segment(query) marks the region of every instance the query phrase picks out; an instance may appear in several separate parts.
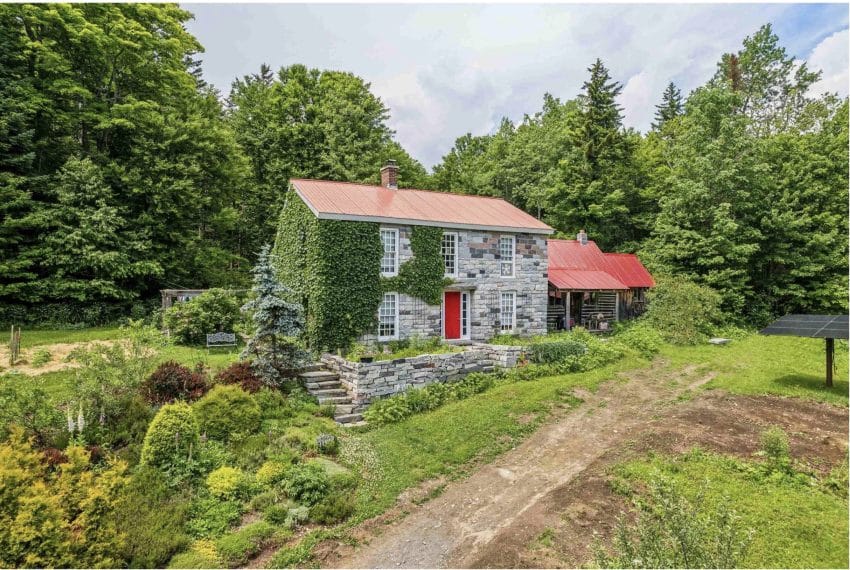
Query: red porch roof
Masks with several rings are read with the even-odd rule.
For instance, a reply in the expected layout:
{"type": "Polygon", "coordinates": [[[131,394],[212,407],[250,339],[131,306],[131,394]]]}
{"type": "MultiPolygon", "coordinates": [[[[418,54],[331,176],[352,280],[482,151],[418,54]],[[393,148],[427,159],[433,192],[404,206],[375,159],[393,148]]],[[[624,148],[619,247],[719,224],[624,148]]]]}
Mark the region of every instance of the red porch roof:
{"type": "Polygon", "coordinates": [[[548,240],[549,280],[552,285],[559,289],[586,290],[621,290],[654,286],[656,283],[635,254],[603,253],[594,242],[589,240],[583,245],[576,240],[548,240]]]}
{"type": "Polygon", "coordinates": [[[391,189],[387,187],[318,180],[294,179],[289,182],[297,193],[318,218],[419,225],[435,225],[446,228],[469,229],[481,229],[511,232],[549,234],[554,231],[551,227],[504,200],[498,198],[409,189],[391,189]]]}

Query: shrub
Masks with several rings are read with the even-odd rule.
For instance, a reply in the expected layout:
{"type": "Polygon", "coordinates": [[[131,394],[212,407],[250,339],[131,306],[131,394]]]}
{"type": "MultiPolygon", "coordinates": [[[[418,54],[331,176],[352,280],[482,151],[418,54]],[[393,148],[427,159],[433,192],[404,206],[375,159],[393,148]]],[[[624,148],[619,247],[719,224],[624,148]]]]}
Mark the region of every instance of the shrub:
{"type": "Polygon", "coordinates": [[[663,339],[660,333],[643,321],[640,321],[636,323],[615,335],[614,340],[618,343],[627,348],[635,351],[645,358],[650,359],[659,352],[663,344],[663,339]]]}
{"type": "Polygon", "coordinates": [[[235,567],[244,566],[250,558],[259,553],[263,546],[274,533],[274,528],[264,520],[249,525],[233,533],[225,535],[215,541],[215,547],[220,557],[228,566],[235,567]]]}
{"type": "Polygon", "coordinates": [[[180,553],[173,558],[169,564],[168,568],[179,569],[193,569],[216,568],[221,566],[220,558],[215,543],[207,539],[201,539],[194,542],[189,551],[180,553]]]}
{"type": "Polygon", "coordinates": [[[161,363],[154,372],[146,379],[141,388],[142,393],[147,401],[153,404],[164,404],[179,400],[194,401],[204,395],[208,389],[206,376],[200,364],[194,371],[174,361],[161,363]]]}
{"type": "Polygon", "coordinates": [[[254,399],[260,407],[261,413],[263,419],[285,419],[291,417],[294,413],[290,403],[291,398],[287,398],[278,390],[265,387],[253,394],[254,399]]]}
{"type": "Polygon", "coordinates": [[[636,523],[630,526],[621,518],[614,538],[613,553],[609,554],[598,542],[595,546],[594,556],[596,565],[601,568],[735,568],[740,566],[751,541],[752,531],[743,531],[738,515],[728,507],[728,501],[722,502],[719,507],[707,510],[700,496],[693,503],[681,495],[669,481],[660,478],[651,484],[648,500],[636,502],[638,510],[636,523]]]}
{"type": "Polygon", "coordinates": [[[384,398],[372,403],[362,416],[368,423],[376,425],[384,425],[398,422],[410,416],[412,412],[405,398],[401,396],[391,396],[393,397],[384,398]]]}
{"type": "Polygon", "coordinates": [[[238,386],[224,386],[220,385],[215,387],[195,404],[193,408],[201,430],[210,437],[223,441],[227,441],[236,435],[253,433],[259,429],[261,417],[260,407],[252,397],[238,386]]]}
{"type": "Polygon", "coordinates": [[[261,379],[255,373],[249,361],[239,361],[232,364],[218,372],[215,378],[218,383],[229,385],[234,384],[238,385],[247,392],[253,394],[261,390],[264,385],[261,379]]]}
{"type": "Polygon", "coordinates": [[[290,528],[294,528],[298,526],[309,519],[309,508],[305,506],[298,506],[289,509],[284,524],[290,528]]]}
{"type": "Polygon", "coordinates": [[[321,466],[310,464],[301,464],[292,467],[287,473],[284,482],[284,488],[288,496],[297,502],[312,506],[321,500],[327,492],[329,487],[329,480],[326,472],[321,466]]]}
{"type": "Polygon", "coordinates": [[[52,355],[46,348],[41,348],[34,351],[33,355],[30,362],[31,366],[38,368],[50,362],[52,355]]]}
{"type": "Polygon", "coordinates": [[[559,338],[556,340],[543,340],[538,342],[534,342],[529,345],[529,360],[534,363],[541,364],[556,363],[564,361],[571,357],[578,357],[584,354],[586,350],[585,344],[570,338],[559,338]]]}
{"type": "Polygon", "coordinates": [[[190,511],[190,518],[186,525],[187,531],[197,538],[217,536],[225,532],[239,521],[242,513],[241,505],[235,500],[222,501],[214,497],[204,497],[196,499],[192,504],[190,511]]]}
{"type": "Polygon", "coordinates": [[[329,455],[335,455],[338,451],[339,447],[339,443],[338,439],[335,435],[327,433],[321,433],[316,438],[316,448],[322,453],[329,455]]]}
{"type": "Polygon", "coordinates": [[[310,519],[317,523],[324,524],[333,524],[341,521],[349,517],[354,511],[355,507],[353,493],[333,492],[324,497],[310,509],[310,519]]]}
{"type": "Polygon", "coordinates": [[[230,449],[221,442],[209,439],[201,442],[198,449],[197,458],[200,473],[209,473],[221,467],[228,465],[232,465],[237,459],[230,449]]]}
{"type": "Polygon", "coordinates": [[[271,524],[278,525],[285,525],[286,523],[290,508],[283,504],[272,504],[263,509],[263,519],[271,524]]]}
{"type": "Polygon", "coordinates": [[[173,480],[180,480],[187,476],[192,467],[192,451],[197,452],[199,437],[198,425],[190,407],[182,402],[164,405],[151,422],[144,439],[141,456],[141,464],[150,465],[170,474],[173,480]]]}
{"type": "Polygon", "coordinates": [[[0,440],[4,440],[9,437],[13,425],[23,428],[26,438],[35,438],[35,444],[39,446],[49,446],[64,447],[64,443],[54,441],[63,435],[65,421],[62,414],[55,405],[51,397],[43,387],[43,382],[37,379],[28,379],[24,381],[0,378],[0,440]]]}
{"type": "Polygon", "coordinates": [[[241,493],[246,482],[244,473],[240,469],[224,466],[213,471],[207,476],[206,483],[208,489],[211,495],[219,499],[225,500],[234,499],[241,493]]]}
{"type": "Polygon", "coordinates": [[[120,527],[126,538],[117,545],[117,553],[129,568],[162,568],[172,556],[186,546],[190,539],[185,530],[185,525],[189,515],[190,502],[182,493],[175,493],[164,474],[156,469],[148,467],[137,469],[128,486],[121,495],[115,513],[116,524],[120,527]]]}
{"type": "Polygon", "coordinates": [[[766,457],[766,466],[771,473],[782,473],[791,474],[790,445],[786,434],[779,426],[774,426],[764,431],[761,435],[761,453],[766,457]]]}
{"type": "Polygon", "coordinates": [[[163,315],[163,324],[177,341],[184,344],[200,344],[205,342],[206,334],[233,331],[240,315],[238,302],[235,296],[229,292],[222,289],[211,289],[188,301],[178,303],[166,310],[163,315]]]}
{"type": "Polygon", "coordinates": [[[264,486],[269,487],[273,486],[282,481],[285,477],[286,473],[289,468],[289,464],[278,461],[266,461],[259,469],[256,474],[256,478],[258,483],[264,486]]]}
{"type": "Polygon", "coordinates": [[[720,295],[707,286],[697,284],[682,277],[672,277],[661,280],[654,289],[649,292],[646,320],[669,342],[682,345],[697,344],[704,341],[720,318],[720,295]]]}

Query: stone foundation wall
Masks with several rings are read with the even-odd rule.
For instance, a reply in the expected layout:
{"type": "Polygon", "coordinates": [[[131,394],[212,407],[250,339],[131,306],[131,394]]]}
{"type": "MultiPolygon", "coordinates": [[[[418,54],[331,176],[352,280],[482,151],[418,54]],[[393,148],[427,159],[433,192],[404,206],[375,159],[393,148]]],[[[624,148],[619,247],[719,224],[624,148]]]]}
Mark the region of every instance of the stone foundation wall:
{"type": "Polygon", "coordinates": [[[339,375],[341,384],[349,391],[356,405],[366,405],[377,399],[413,388],[420,388],[433,383],[455,381],[472,372],[493,372],[496,367],[505,368],[514,367],[523,355],[523,347],[482,344],[473,344],[460,352],[437,354],[427,354],[409,358],[379,361],[369,363],[353,362],[332,354],[322,354],[321,361],[328,369],[339,375]]]}

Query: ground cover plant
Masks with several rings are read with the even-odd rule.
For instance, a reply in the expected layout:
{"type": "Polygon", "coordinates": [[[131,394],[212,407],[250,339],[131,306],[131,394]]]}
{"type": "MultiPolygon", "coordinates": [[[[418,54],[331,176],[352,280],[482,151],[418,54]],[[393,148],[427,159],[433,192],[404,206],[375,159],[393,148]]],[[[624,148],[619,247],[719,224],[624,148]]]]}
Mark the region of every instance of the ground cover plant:
{"type": "MultiPolygon", "coordinates": [[[[639,562],[651,567],[674,567],[687,565],[682,552],[671,543],[677,531],[684,532],[685,520],[676,521],[676,517],[687,517],[689,508],[696,508],[703,524],[713,527],[702,532],[701,537],[707,541],[710,534],[718,537],[728,548],[691,561],[697,565],[701,561],[709,567],[724,566],[762,567],[844,567],[847,559],[848,507],[846,495],[830,486],[828,476],[811,472],[804,466],[793,466],[787,456],[787,439],[782,446],[783,435],[767,435],[764,453],[753,460],[742,460],[696,450],[677,457],[658,456],[629,462],[616,468],[617,488],[640,503],[649,498],[649,505],[665,503],[653,496],[652,486],[661,481],[689,507],[674,504],[664,523],[668,530],[656,533],[652,539],[647,538],[650,528],[621,529],[615,542],[618,555],[611,559],[604,553],[596,559],[606,567],[616,567],[644,549],[631,552],[641,539],[657,541],[656,558],[639,562]]],[[[655,523],[646,520],[644,526],[652,527],[655,523]]],[[[638,510],[654,515],[644,508],[638,510]]]]}

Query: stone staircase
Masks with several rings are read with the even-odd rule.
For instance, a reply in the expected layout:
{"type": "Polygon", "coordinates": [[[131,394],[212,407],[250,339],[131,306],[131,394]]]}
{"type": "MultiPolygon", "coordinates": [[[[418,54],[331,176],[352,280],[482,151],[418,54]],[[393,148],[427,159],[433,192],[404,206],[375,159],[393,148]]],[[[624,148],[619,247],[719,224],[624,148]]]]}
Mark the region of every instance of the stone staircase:
{"type": "Polygon", "coordinates": [[[320,405],[335,405],[335,421],[345,427],[353,427],[365,424],[362,414],[363,408],[354,403],[351,396],[339,381],[339,374],[326,370],[322,364],[315,364],[308,367],[299,376],[309,393],[317,398],[320,405]]]}

